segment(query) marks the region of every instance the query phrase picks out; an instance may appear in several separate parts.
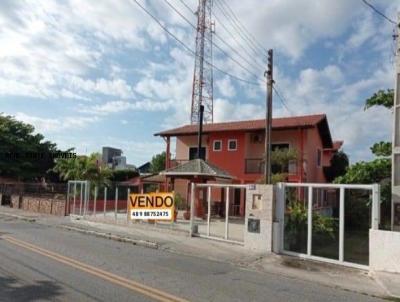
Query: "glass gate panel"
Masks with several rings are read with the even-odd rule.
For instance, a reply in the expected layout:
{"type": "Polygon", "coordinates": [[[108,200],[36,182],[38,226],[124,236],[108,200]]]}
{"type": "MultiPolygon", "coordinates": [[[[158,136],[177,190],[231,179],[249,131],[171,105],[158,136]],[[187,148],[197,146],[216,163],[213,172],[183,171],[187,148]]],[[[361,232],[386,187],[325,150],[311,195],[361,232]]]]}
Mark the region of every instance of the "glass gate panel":
{"type": "Polygon", "coordinates": [[[371,190],[359,189],[345,189],[345,206],[344,229],[344,261],[367,265],[369,264],[369,230],[371,226],[371,216],[372,194],[371,190]]]}
{"type": "Polygon", "coordinates": [[[339,226],[340,204],[340,193],[338,188],[313,188],[312,211],[312,255],[322,257],[338,260],[339,258],[339,226]]]}
{"type": "Polygon", "coordinates": [[[299,253],[307,253],[308,216],[308,187],[286,187],[285,194],[284,224],[284,250],[299,253]]]}

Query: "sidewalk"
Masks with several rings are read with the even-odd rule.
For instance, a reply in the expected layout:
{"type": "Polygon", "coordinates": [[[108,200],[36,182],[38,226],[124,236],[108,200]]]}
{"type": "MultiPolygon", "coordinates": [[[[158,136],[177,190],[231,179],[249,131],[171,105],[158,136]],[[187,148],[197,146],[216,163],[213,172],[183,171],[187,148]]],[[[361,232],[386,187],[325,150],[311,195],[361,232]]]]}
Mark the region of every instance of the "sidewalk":
{"type": "Polygon", "coordinates": [[[0,216],[6,216],[24,220],[28,219],[32,222],[48,225],[72,231],[77,231],[116,240],[129,242],[178,254],[187,255],[218,261],[231,263],[244,269],[273,274],[320,284],[373,296],[386,297],[390,295],[395,296],[400,292],[400,279],[395,279],[385,274],[369,274],[369,272],[345,267],[274,254],[254,254],[242,246],[195,237],[189,237],[187,232],[141,224],[127,225],[115,225],[81,220],[68,217],[58,217],[35,213],[30,213],[22,210],[0,207],[0,216]]]}

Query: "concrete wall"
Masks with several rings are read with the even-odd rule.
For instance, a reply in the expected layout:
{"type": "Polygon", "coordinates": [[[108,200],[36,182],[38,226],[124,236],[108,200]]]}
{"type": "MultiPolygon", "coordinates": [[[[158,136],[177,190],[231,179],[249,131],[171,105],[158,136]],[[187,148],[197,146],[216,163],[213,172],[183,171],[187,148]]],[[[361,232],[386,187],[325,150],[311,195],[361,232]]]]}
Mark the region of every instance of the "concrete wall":
{"type": "Polygon", "coordinates": [[[246,214],[245,221],[244,242],[244,246],[249,249],[258,252],[272,252],[272,235],[273,213],[273,206],[274,192],[273,185],[250,185],[246,191],[246,214]],[[249,219],[259,220],[260,226],[259,232],[250,232],[248,227],[249,225],[249,219]]]}
{"type": "Polygon", "coordinates": [[[40,197],[25,195],[21,197],[18,195],[11,195],[11,207],[16,208],[20,208],[20,209],[32,212],[61,216],[65,216],[65,210],[66,202],[65,197],[59,196],[62,198],[46,197],[40,197]]]}
{"type": "Polygon", "coordinates": [[[370,252],[370,269],[376,271],[385,271],[395,273],[400,273],[400,232],[396,232],[377,230],[373,230],[371,229],[369,234],[370,234],[369,248],[370,252]]]}

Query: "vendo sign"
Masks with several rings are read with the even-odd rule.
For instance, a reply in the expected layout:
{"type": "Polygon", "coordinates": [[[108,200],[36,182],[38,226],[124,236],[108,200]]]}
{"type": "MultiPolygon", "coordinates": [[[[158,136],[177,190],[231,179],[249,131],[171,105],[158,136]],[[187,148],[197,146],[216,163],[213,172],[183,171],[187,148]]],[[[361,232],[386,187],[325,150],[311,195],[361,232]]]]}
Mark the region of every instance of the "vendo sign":
{"type": "Polygon", "coordinates": [[[146,194],[130,194],[129,198],[130,200],[129,207],[130,219],[135,220],[145,220],[149,219],[154,220],[173,220],[174,212],[174,193],[148,193],[146,194]]]}

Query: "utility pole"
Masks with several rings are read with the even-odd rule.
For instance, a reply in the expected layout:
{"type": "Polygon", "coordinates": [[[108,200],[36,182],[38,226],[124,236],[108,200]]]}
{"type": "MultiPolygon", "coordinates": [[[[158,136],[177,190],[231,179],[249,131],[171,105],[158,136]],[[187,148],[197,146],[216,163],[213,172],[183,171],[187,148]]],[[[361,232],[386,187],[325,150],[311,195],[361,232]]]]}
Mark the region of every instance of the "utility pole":
{"type": "Polygon", "coordinates": [[[204,105],[200,105],[199,117],[198,134],[198,144],[197,155],[197,159],[201,159],[202,139],[203,125],[203,121],[204,105]]]}
{"type": "MultiPolygon", "coordinates": [[[[391,217],[391,222],[392,230],[400,231],[400,55],[400,43],[399,34],[400,32],[399,25],[396,25],[396,33],[394,37],[396,40],[396,50],[395,69],[396,71],[395,76],[394,102],[393,109],[393,126],[392,149],[392,194],[391,217]]],[[[398,24],[400,23],[400,13],[398,16],[398,24]]]]}
{"type": "Polygon", "coordinates": [[[269,48],[267,59],[266,84],[267,88],[266,101],[266,116],[265,139],[265,165],[264,169],[265,175],[265,184],[271,184],[271,140],[272,118],[272,103],[273,77],[273,50],[269,48]]]}

